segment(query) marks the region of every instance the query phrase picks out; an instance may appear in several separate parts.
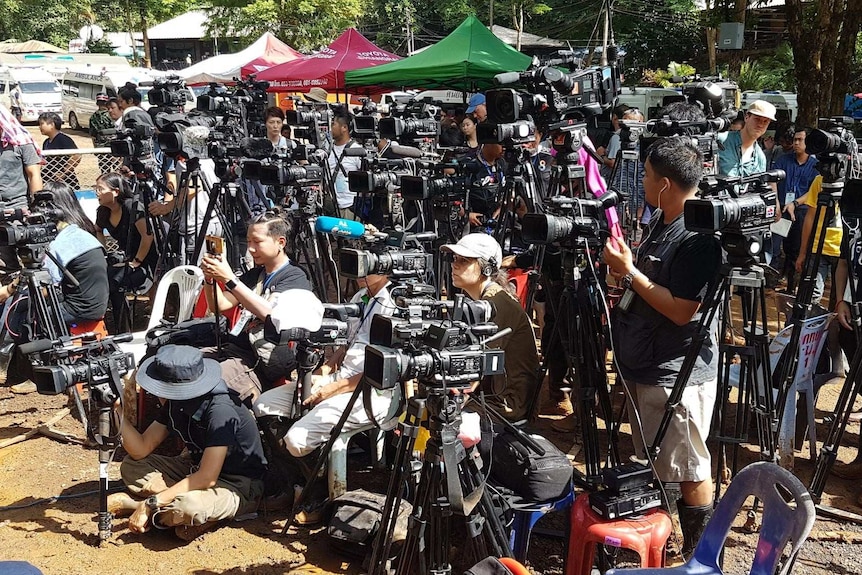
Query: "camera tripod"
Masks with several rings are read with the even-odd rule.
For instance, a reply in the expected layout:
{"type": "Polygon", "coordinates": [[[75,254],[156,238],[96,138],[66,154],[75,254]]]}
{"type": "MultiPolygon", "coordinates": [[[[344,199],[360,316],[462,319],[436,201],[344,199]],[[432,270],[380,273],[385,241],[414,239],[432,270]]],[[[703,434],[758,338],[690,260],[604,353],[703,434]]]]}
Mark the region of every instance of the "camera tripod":
{"type": "Polygon", "coordinates": [[[641,179],[642,167],[636,145],[624,143],[617,154],[615,164],[608,182],[608,187],[613,187],[621,194],[622,200],[618,206],[618,210],[627,242],[630,246],[637,238],[637,232],[640,226],[640,219],[647,206],[643,198],[638,197],[638,183],[641,179]],[[619,175],[619,185],[615,187],[615,183],[619,175]]]}
{"type": "Polygon", "coordinates": [[[291,223],[292,236],[290,240],[292,248],[291,260],[298,263],[302,263],[307,269],[314,292],[322,302],[329,302],[329,290],[332,286],[336,295],[340,293],[340,285],[338,271],[333,258],[331,243],[326,235],[316,233],[315,224],[317,216],[318,190],[312,187],[302,187],[295,189],[296,193],[291,196],[299,205],[298,209],[287,211],[287,218],[291,223]]]}
{"type": "MultiPolygon", "coordinates": [[[[735,258],[729,254],[728,263],[722,264],[716,276],[710,283],[701,307],[701,315],[690,347],[685,357],[666,405],[666,409],[650,448],[652,457],[657,456],[673,416],[681,400],[706,340],[716,334],[717,313],[721,310],[721,321],[717,333],[721,336],[730,330],[730,304],[733,294],[739,295],[742,312],[742,328],[745,340],[743,346],[718,342],[718,391],[713,422],[713,436],[719,443],[719,457],[715,486],[715,499],[719,499],[723,473],[727,465],[727,446],[732,445],[732,474],[737,472],[739,446],[746,441],[749,427],[749,408],[753,411],[756,421],[759,446],[762,460],[777,462],[775,431],[778,418],[773,394],[769,358],[769,336],[765,298],[766,278],[764,270],[748,258],[735,258]],[[734,355],[739,357],[738,396],[734,421],[728,418],[731,366],[734,355]]],[[[734,235],[725,231],[722,240],[726,241],[734,235]]]]}
{"type": "Polygon", "coordinates": [[[427,411],[430,436],[426,444],[424,463],[416,481],[413,511],[408,522],[408,531],[395,572],[399,575],[424,574],[444,575],[453,572],[447,558],[450,546],[448,520],[452,514],[463,516],[473,550],[477,558],[511,556],[507,534],[492,501],[481,470],[481,460],[475,447],[465,449],[458,436],[464,394],[450,395],[446,390],[433,389],[422,399],[414,397],[408,400],[405,420],[399,424],[400,434],[382,518],[374,544],[368,575],[380,575],[385,572],[392,548],[392,541],[402,501],[402,489],[413,472],[410,461],[423,414],[427,411]]]}

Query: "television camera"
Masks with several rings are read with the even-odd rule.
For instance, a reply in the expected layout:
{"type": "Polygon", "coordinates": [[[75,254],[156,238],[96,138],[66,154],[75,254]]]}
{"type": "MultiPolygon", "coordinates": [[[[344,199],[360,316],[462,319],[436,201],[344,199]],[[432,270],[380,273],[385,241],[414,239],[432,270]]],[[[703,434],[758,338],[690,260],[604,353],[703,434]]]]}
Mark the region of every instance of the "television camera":
{"type": "Polygon", "coordinates": [[[599,198],[593,199],[576,198],[565,196],[556,196],[549,199],[546,207],[550,213],[528,213],[522,219],[522,235],[525,242],[539,244],[558,243],[562,246],[573,247],[583,238],[596,247],[603,245],[610,232],[606,216],[606,210],[615,206],[621,198],[616,191],[608,191],[599,198]]]}
{"type": "Polygon", "coordinates": [[[380,119],[378,125],[380,137],[388,140],[392,140],[404,144],[421,142],[428,139],[435,140],[439,137],[440,125],[437,119],[440,111],[438,107],[423,101],[413,101],[406,104],[398,104],[390,109],[390,117],[380,119]]]}
{"type": "Polygon", "coordinates": [[[178,75],[170,75],[166,77],[154,80],[153,86],[147,94],[147,99],[152,107],[148,111],[153,117],[156,113],[176,111],[180,113],[183,109],[188,97],[187,89],[184,81],[178,75]]]}
{"type": "Polygon", "coordinates": [[[361,278],[370,275],[386,275],[398,279],[420,278],[433,268],[433,254],[426,252],[421,244],[435,240],[436,234],[429,232],[411,234],[401,231],[391,231],[381,235],[380,239],[373,242],[369,249],[361,249],[346,248],[341,251],[339,259],[339,268],[344,276],[351,278],[361,278]]]}

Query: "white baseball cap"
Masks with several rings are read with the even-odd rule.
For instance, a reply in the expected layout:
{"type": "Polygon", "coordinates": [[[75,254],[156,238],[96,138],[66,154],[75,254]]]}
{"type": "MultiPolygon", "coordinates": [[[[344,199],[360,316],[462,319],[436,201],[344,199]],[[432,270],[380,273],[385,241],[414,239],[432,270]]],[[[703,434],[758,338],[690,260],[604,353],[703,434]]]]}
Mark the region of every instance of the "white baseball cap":
{"type": "Polygon", "coordinates": [[[776,121],[776,107],[772,104],[763,100],[754,100],[749,106],[747,110],[750,113],[759,116],[767,118],[773,121],[776,121]]]}
{"type": "Polygon", "coordinates": [[[501,267],[502,259],[502,250],[499,244],[492,236],[482,233],[471,233],[462,238],[455,244],[446,244],[440,249],[468,258],[479,258],[484,259],[497,268],[501,267]]]}

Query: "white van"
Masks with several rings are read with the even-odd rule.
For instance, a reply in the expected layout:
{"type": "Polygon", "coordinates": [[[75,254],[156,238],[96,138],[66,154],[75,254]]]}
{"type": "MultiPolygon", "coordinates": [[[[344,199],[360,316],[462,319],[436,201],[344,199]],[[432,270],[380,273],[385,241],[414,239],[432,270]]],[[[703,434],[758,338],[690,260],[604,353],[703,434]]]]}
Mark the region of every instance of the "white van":
{"type": "Polygon", "coordinates": [[[61,90],[60,85],[50,73],[41,68],[28,68],[2,67],[0,71],[0,104],[11,109],[11,92],[16,85],[20,91],[20,99],[23,122],[36,122],[40,113],[51,112],[61,113],[61,90]]]}
{"type": "Polygon", "coordinates": [[[796,93],[787,91],[766,91],[760,92],[746,91],[741,94],[741,109],[746,110],[751,103],[756,100],[763,100],[772,103],[776,108],[776,120],[779,122],[793,122],[797,119],[798,111],[797,97],[796,93]]]}
{"type": "MultiPolygon", "coordinates": [[[[136,84],[142,97],[141,109],[147,110],[150,106],[147,95],[152,88],[154,80],[164,77],[164,73],[144,68],[127,68],[97,72],[89,68],[78,70],[70,70],[63,75],[62,90],[62,117],[72,129],[84,129],[88,127],[90,118],[97,110],[95,98],[98,93],[104,93],[111,97],[116,97],[119,90],[129,82],[136,84]]],[[[194,105],[194,94],[188,89],[187,99],[194,105]]],[[[186,109],[190,108],[187,102],[186,109]]]]}

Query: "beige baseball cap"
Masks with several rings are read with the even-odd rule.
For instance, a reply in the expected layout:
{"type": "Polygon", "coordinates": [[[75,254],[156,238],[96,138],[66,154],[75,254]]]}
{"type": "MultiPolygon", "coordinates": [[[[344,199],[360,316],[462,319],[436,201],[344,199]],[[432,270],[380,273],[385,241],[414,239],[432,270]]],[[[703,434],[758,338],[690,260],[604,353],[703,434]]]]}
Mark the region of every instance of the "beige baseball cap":
{"type": "Polygon", "coordinates": [[[773,121],[776,121],[776,107],[772,104],[763,100],[755,100],[748,107],[747,111],[752,114],[767,118],[773,121]]]}

